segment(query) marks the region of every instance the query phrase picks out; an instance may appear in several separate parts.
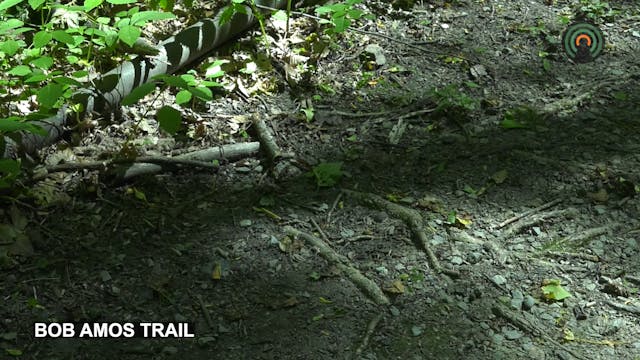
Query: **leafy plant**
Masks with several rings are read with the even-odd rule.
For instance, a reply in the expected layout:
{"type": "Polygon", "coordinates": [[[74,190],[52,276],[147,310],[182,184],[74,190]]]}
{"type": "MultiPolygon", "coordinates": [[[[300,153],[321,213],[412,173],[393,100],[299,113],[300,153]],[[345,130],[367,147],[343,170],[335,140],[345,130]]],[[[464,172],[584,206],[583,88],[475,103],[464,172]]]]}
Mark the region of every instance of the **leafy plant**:
{"type": "Polygon", "coordinates": [[[356,8],[355,6],[363,1],[361,0],[346,0],[346,1],[334,4],[321,6],[316,8],[315,11],[318,16],[329,15],[330,19],[325,19],[320,22],[322,23],[331,25],[332,26],[325,31],[329,34],[341,33],[345,31],[354,21],[359,19],[364,16],[364,12],[356,8]]]}
{"type": "Polygon", "coordinates": [[[330,187],[335,185],[341,180],[343,173],[341,168],[342,166],[342,162],[325,162],[319,164],[313,168],[311,174],[315,179],[316,183],[318,187],[330,187]]]}
{"type": "Polygon", "coordinates": [[[536,110],[524,105],[513,108],[506,111],[500,126],[506,129],[533,129],[544,126],[545,117],[536,110]]]}
{"type": "MultiPolygon", "coordinates": [[[[87,77],[90,68],[120,60],[115,58],[122,56],[123,48],[135,53],[145,50],[134,49],[139,43],[142,28],[149,22],[172,18],[174,14],[157,11],[143,11],[137,6],[112,14],[114,6],[124,7],[137,2],[133,0],[87,0],[80,6],[68,4],[63,5],[53,0],[0,0],[0,68],[4,70],[0,78],[0,141],[4,142],[4,137],[20,131],[44,134],[41,128],[31,121],[48,117],[55,113],[65,104],[71,104],[77,111],[81,110],[72,104],[71,97],[87,77]],[[33,104],[31,112],[17,116],[13,114],[10,105],[17,102],[33,104]]],[[[20,173],[20,161],[1,159],[0,164],[0,187],[10,187],[20,173]]]]}
{"type": "Polygon", "coordinates": [[[476,109],[478,104],[477,100],[472,98],[466,94],[456,85],[450,84],[441,89],[434,89],[430,92],[436,104],[435,112],[441,115],[461,115],[465,116],[470,112],[476,109]]]}
{"type": "Polygon", "coordinates": [[[578,12],[586,18],[595,22],[598,22],[602,20],[607,21],[612,21],[617,14],[620,12],[611,8],[608,2],[597,0],[580,0],[579,10],[578,12]]]}

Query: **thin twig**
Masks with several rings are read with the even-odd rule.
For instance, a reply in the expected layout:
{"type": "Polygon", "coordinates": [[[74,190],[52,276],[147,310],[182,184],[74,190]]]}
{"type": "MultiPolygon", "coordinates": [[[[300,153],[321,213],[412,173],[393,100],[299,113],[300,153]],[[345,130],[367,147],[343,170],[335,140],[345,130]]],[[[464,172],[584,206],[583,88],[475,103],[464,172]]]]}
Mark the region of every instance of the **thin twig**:
{"type": "Polygon", "coordinates": [[[344,193],[340,192],[334,201],[327,215],[326,222],[329,223],[333,212],[337,206],[342,197],[343,194],[344,193]]]}
{"type": "Polygon", "coordinates": [[[509,224],[519,220],[530,215],[541,211],[551,207],[561,202],[563,199],[556,199],[546,203],[533,209],[524,212],[520,214],[510,218],[502,222],[496,226],[497,230],[509,224]]]}
{"type": "Polygon", "coordinates": [[[210,315],[202,298],[200,295],[196,295],[196,297],[200,306],[202,312],[204,316],[206,322],[211,331],[215,331],[215,327],[210,315]]]}

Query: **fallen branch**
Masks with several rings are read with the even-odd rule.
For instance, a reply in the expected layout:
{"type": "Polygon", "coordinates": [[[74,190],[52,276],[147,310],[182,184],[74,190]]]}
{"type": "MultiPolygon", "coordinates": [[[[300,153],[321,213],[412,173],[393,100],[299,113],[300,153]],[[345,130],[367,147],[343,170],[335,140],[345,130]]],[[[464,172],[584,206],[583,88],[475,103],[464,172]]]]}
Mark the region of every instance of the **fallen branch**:
{"type": "Polygon", "coordinates": [[[320,255],[332,265],[336,267],[369,298],[379,305],[387,305],[391,303],[382,290],[373,281],[363,275],[359,270],[352,266],[350,261],[345,257],[337,253],[322,240],[312,235],[300,231],[290,226],[285,226],[284,230],[288,234],[302,239],[318,249],[320,255]]]}
{"type": "Polygon", "coordinates": [[[556,210],[538,214],[530,219],[528,219],[517,222],[505,230],[501,234],[496,241],[501,242],[514,235],[520,232],[524,229],[531,227],[544,221],[551,218],[566,217],[574,217],[578,215],[578,210],[574,208],[568,208],[566,209],[556,210]]]}
{"type": "Polygon", "coordinates": [[[520,214],[510,218],[502,222],[496,226],[497,230],[507,225],[519,220],[523,218],[551,207],[561,202],[563,199],[556,199],[546,203],[533,209],[524,212],[520,214]]]}
{"type": "Polygon", "coordinates": [[[253,114],[252,119],[252,123],[258,139],[261,145],[262,150],[271,164],[275,164],[275,163],[282,155],[279,147],[275,141],[270,128],[266,124],[258,114],[253,114]]]}
{"type": "Polygon", "coordinates": [[[610,300],[605,301],[607,304],[615,309],[628,312],[635,315],[640,315],[640,307],[636,306],[623,304],[614,302],[610,300]]]}
{"type": "MultiPolygon", "coordinates": [[[[173,158],[180,160],[186,160],[202,162],[211,162],[215,160],[220,160],[225,159],[230,161],[234,161],[257,154],[261,145],[257,142],[243,143],[224,145],[219,147],[206,149],[179,155],[173,158]]],[[[135,163],[124,171],[121,176],[122,180],[127,180],[137,176],[146,175],[157,173],[162,171],[162,166],[156,164],[144,163],[135,163]]]]}
{"type": "Polygon", "coordinates": [[[178,166],[180,165],[184,166],[197,167],[211,169],[216,169],[219,167],[212,163],[206,163],[201,161],[158,156],[141,156],[136,158],[124,159],[115,159],[103,161],[76,162],[59,164],[45,167],[46,173],[40,174],[34,179],[39,180],[49,174],[57,172],[68,172],[84,170],[106,170],[115,165],[145,163],[160,165],[178,166]]]}

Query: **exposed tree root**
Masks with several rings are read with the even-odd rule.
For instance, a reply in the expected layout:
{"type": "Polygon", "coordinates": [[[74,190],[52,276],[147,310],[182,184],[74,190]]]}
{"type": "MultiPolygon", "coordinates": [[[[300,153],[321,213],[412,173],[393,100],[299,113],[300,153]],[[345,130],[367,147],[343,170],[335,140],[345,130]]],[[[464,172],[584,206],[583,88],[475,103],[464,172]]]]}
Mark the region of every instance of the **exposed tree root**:
{"type": "Polygon", "coordinates": [[[548,329],[542,329],[534,325],[523,316],[510,310],[507,307],[497,304],[492,307],[492,312],[497,316],[507,321],[522,331],[533,335],[542,339],[546,342],[552,344],[559,349],[566,352],[575,358],[587,360],[587,357],[560,343],[551,337],[547,335],[548,329]]]}
{"type": "Polygon", "coordinates": [[[456,278],[460,277],[460,273],[454,270],[446,269],[441,266],[437,258],[429,246],[429,239],[424,230],[425,226],[421,215],[416,210],[399,205],[386,200],[376,195],[368,193],[364,193],[350,190],[343,190],[344,193],[367,206],[384,210],[390,214],[402,220],[408,226],[419,246],[425,252],[430,267],[437,273],[443,273],[452,277],[456,278]]]}
{"type": "Polygon", "coordinates": [[[361,354],[365,350],[369,343],[371,335],[373,334],[378,324],[382,318],[382,313],[378,313],[378,314],[374,316],[368,324],[366,329],[365,334],[362,339],[361,343],[355,351],[354,353],[356,359],[360,358],[361,354]]]}
{"type": "Polygon", "coordinates": [[[369,298],[379,305],[387,305],[391,303],[382,290],[373,281],[363,275],[359,270],[355,268],[347,258],[337,253],[328,245],[320,239],[310,234],[302,232],[290,226],[285,226],[284,230],[288,234],[302,239],[318,249],[320,255],[332,265],[336,267],[352,282],[369,298]]]}
{"type": "Polygon", "coordinates": [[[579,213],[577,209],[573,208],[569,208],[565,209],[557,210],[537,214],[529,219],[519,221],[515,223],[511,226],[504,230],[500,236],[497,241],[501,242],[514,235],[522,231],[527,228],[531,227],[544,221],[551,218],[562,217],[566,217],[571,218],[577,216],[579,213]]]}

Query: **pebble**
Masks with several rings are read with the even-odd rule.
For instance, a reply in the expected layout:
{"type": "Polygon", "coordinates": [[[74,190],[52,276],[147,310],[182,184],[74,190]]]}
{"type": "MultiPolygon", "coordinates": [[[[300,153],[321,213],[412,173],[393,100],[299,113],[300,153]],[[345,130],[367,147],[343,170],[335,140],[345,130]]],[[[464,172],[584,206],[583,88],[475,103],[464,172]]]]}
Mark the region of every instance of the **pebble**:
{"type": "Polygon", "coordinates": [[[528,296],[525,296],[522,306],[523,309],[526,310],[530,310],[535,304],[535,299],[530,295],[526,295],[528,296]]]}
{"type": "Polygon", "coordinates": [[[522,307],[524,301],[524,297],[523,293],[519,290],[514,290],[512,294],[512,297],[510,302],[511,308],[515,309],[516,310],[520,310],[522,307]]]}
{"type": "Polygon", "coordinates": [[[497,285],[502,285],[506,283],[506,278],[503,276],[498,274],[492,277],[492,281],[497,285]]]}

